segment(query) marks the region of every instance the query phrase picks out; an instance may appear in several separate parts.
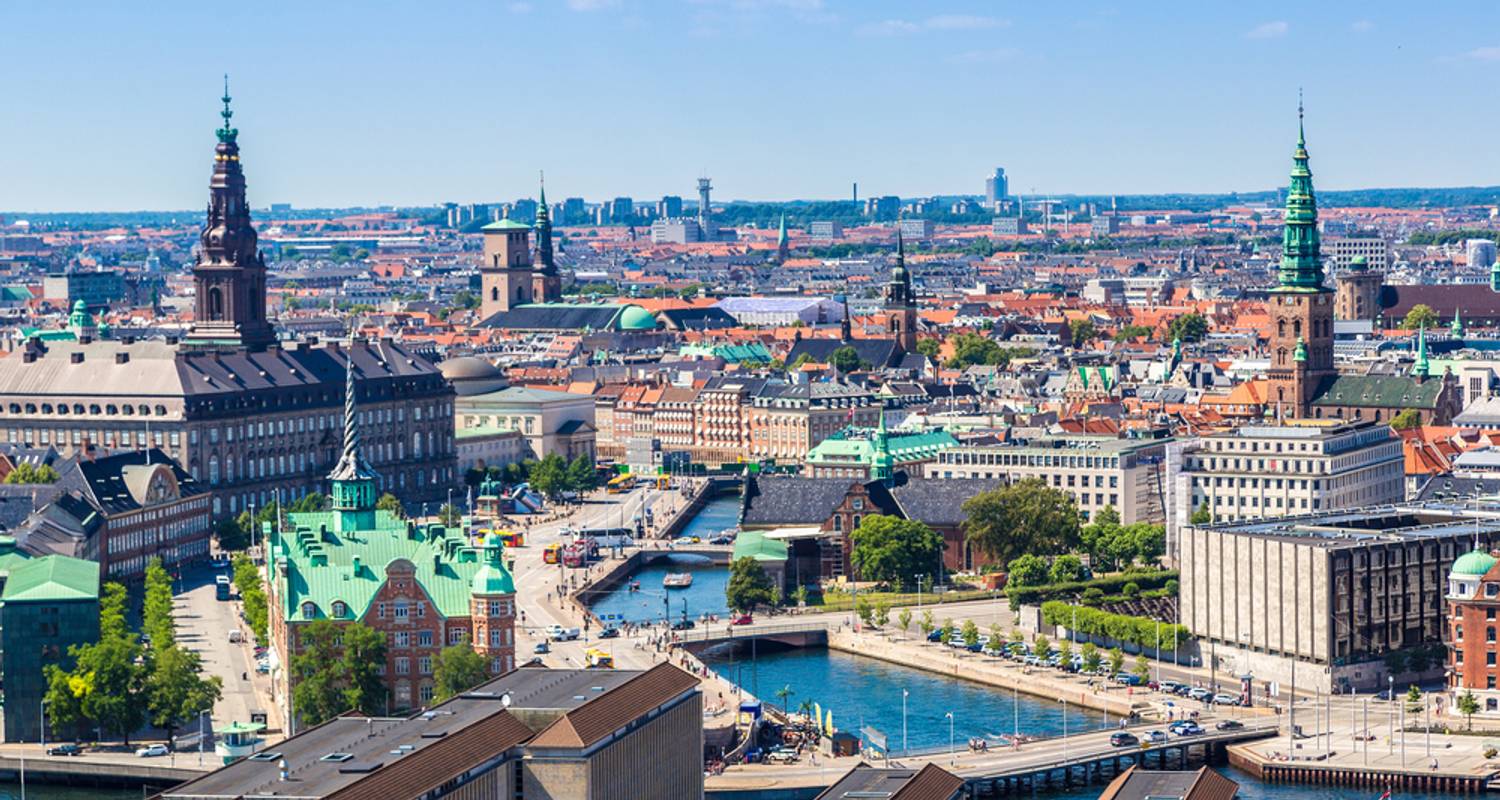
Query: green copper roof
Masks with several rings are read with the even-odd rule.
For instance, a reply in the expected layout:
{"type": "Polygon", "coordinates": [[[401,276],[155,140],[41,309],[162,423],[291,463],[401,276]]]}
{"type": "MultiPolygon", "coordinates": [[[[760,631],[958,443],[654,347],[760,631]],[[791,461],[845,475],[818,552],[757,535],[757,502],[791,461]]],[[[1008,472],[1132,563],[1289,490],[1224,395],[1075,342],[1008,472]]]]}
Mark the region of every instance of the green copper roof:
{"type": "Polygon", "coordinates": [[[1416,359],[1413,369],[1413,375],[1424,379],[1430,376],[1430,366],[1425,336],[1425,327],[1419,328],[1416,359]]]}
{"type": "Polygon", "coordinates": [[[747,344],[720,344],[711,346],[696,344],[685,345],[680,351],[683,356],[713,357],[722,358],[727,362],[746,363],[769,363],[773,358],[772,354],[761,342],[752,342],[747,344]]]}
{"type": "Polygon", "coordinates": [[[1278,277],[1278,292],[1316,292],[1324,289],[1315,195],[1302,126],[1302,108],[1299,100],[1299,136],[1294,152],[1294,161],[1286,202],[1282,257],[1278,277]]]}
{"type": "Polygon", "coordinates": [[[1294,361],[1305,362],[1308,357],[1307,347],[1303,338],[1299,336],[1293,356],[1294,361]]]}
{"type": "Polygon", "coordinates": [[[638,330],[654,330],[658,325],[658,321],[652,313],[637,305],[627,304],[623,308],[618,319],[618,329],[627,331],[638,330]]]}
{"type": "Polygon", "coordinates": [[[479,230],[483,231],[525,230],[531,230],[531,226],[506,218],[498,221],[487,224],[479,230]]]}
{"type": "Polygon", "coordinates": [[[1439,380],[1420,382],[1405,376],[1370,375],[1340,375],[1327,383],[1312,401],[1315,406],[1342,406],[1393,409],[1435,409],[1445,382],[1439,380]]]}
{"type": "Polygon", "coordinates": [[[503,564],[485,563],[480,550],[467,544],[461,531],[437,525],[407,527],[407,523],[384,510],[376,510],[372,529],[341,533],[334,530],[335,512],[289,514],[291,531],[277,535],[276,558],[288,567],[281,592],[284,602],[279,610],[289,622],[332,617],[333,603],[341,600],[348,607],[344,619],[362,619],[386,578],[386,567],[400,559],[412,563],[416,581],[440,614],[447,617],[469,616],[470,591],[482,569],[487,570],[486,585],[497,585],[511,579],[503,564]],[[311,616],[304,614],[303,604],[309,600],[316,605],[311,616]],[[502,579],[494,574],[496,570],[506,573],[502,579]]]}
{"type": "Polygon", "coordinates": [[[1479,577],[1485,575],[1497,562],[1496,558],[1482,551],[1476,550],[1465,554],[1456,559],[1449,574],[1479,577]]]}
{"type": "Polygon", "coordinates": [[[476,574],[471,585],[472,593],[478,595],[513,594],[515,587],[511,574],[506,568],[503,561],[503,546],[498,535],[487,536],[483,550],[483,562],[476,574]]]}
{"type": "Polygon", "coordinates": [[[736,535],[732,557],[736,560],[743,557],[749,557],[759,562],[785,562],[788,555],[788,545],[784,541],[766,538],[765,532],[754,530],[742,530],[736,535]]]}
{"type": "Polygon", "coordinates": [[[4,588],[0,595],[0,603],[98,599],[99,594],[99,563],[58,555],[32,557],[20,552],[12,552],[0,557],[0,571],[6,574],[4,588]]]}
{"type": "MultiPolygon", "coordinates": [[[[867,429],[847,428],[837,432],[809,450],[805,460],[809,464],[826,466],[851,465],[875,466],[877,456],[875,439],[879,432],[872,432],[867,429]]],[[[946,431],[928,431],[918,433],[888,432],[884,434],[885,449],[892,463],[897,465],[931,458],[943,450],[960,445],[958,440],[946,431]]]]}

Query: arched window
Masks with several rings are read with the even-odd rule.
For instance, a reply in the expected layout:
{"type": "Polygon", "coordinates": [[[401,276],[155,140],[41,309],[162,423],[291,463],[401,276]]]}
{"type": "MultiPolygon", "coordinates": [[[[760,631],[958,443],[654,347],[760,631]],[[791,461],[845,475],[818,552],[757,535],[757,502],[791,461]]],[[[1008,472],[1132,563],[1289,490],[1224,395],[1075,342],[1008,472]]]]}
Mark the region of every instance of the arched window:
{"type": "Polygon", "coordinates": [[[302,603],[302,613],[304,617],[311,618],[315,616],[316,612],[316,607],[314,603],[310,601],[302,603]]]}
{"type": "Polygon", "coordinates": [[[343,618],[346,613],[346,605],[341,601],[335,601],[332,605],[332,616],[335,618],[343,618]]]}
{"type": "Polygon", "coordinates": [[[219,483],[219,460],[217,455],[211,455],[208,462],[208,474],[210,485],[216,485],[219,483]]]}
{"type": "Polygon", "coordinates": [[[207,301],[209,319],[216,319],[221,317],[223,313],[223,297],[222,292],[217,286],[209,290],[207,301]]]}
{"type": "Polygon", "coordinates": [[[492,287],[491,294],[491,300],[498,302],[499,300],[499,291],[498,287],[492,287]]]}

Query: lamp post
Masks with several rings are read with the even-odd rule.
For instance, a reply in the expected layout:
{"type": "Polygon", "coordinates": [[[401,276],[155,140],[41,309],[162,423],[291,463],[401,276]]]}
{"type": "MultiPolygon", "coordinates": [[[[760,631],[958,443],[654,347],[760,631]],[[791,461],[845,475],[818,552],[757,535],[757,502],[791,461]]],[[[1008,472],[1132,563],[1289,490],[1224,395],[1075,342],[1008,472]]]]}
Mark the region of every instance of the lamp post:
{"type": "Polygon", "coordinates": [[[40,711],[39,724],[39,735],[40,743],[43,755],[46,755],[45,736],[45,731],[46,719],[45,715],[46,699],[44,696],[40,701],[39,706],[40,711]]]}
{"type": "Polygon", "coordinates": [[[1368,716],[1369,710],[1369,698],[1367,697],[1363,700],[1364,740],[1364,765],[1368,767],[1369,761],[1369,738],[1368,740],[1369,724],[1368,716]]]}
{"type": "Polygon", "coordinates": [[[1068,763],[1068,745],[1067,722],[1067,703],[1066,698],[1059,698],[1063,711],[1063,767],[1065,775],[1064,780],[1066,785],[1071,775],[1068,763]]]}
{"type": "Polygon", "coordinates": [[[1019,747],[1019,702],[1018,698],[1019,694],[1019,680],[1013,684],[1013,736],[1012,743],[1013,747],[1019,747]]]}
{"type": "Polygon", "coordinates": [[[1394,680],[1393,675],[1388,675],[1388,699],[1392,705],[1388,708],[1388,730],[1389,728],[1388,743],[1389,747],[1388,754],[1394,754],[1395,750],[1395,735],[1394,680]]]}
{"type": "Polygon", "coordinates": [[[950,765],[955,764],[954,731],[954,715],[951,711],[944,713],[950,724],[950,765]]]}

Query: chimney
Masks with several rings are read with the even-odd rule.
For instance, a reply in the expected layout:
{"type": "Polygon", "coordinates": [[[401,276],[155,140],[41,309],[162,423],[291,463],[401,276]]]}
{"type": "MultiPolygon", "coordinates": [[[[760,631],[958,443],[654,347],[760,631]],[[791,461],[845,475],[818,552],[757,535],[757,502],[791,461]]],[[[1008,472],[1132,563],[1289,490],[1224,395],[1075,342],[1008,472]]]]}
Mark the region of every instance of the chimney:
{"type": "Polygon", "coordinates": [[[361,559],[359,555],[354,555],[352,561],[352,570],[355,577],[359,576],[361,565],[361,559]]]}

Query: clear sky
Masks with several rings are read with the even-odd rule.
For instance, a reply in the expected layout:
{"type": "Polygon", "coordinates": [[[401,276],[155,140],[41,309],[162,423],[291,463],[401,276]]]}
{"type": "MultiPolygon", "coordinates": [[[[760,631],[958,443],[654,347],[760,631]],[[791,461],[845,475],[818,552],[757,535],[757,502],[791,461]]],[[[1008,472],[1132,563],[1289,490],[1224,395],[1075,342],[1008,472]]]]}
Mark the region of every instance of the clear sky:
{"type": "Polygon", "coordinates": [[[844,198],[857,179],[861,194],[981,193],[986,170],[1005,166],[1015,191],[1051,193],[1201,192],[1266,189],[1285,183],[1294,136],[1297,88],[1306,90],[1309,145],[1318,188],[1500,185],[1500,5],[1490,0],[1428,2],[980,2],[976,0],[499,0],[492,2],[268,2],[0,2],[5,67],[0,105],[0,210],[190,209],[205,203],[221,76],[229,71],[253,205],[287,201],[301,207],[508,200],[533,193],[538,170],[545,170],[551,198],[692,195],[696,176],[709,174],[720,199],[844,198]]]}

